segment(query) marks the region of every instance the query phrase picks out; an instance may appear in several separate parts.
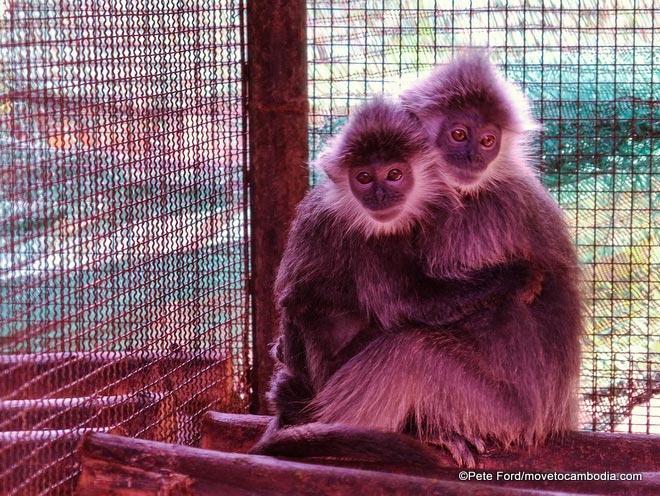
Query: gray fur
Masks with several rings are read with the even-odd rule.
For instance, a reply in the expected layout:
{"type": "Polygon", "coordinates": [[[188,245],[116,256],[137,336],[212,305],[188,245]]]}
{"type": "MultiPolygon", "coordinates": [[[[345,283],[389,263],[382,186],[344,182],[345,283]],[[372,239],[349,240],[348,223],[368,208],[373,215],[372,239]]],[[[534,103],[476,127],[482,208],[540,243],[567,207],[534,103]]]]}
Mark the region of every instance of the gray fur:
{"type": "MultiPolygon", "coordinates": [[[[291,231],[276,283],[277,302],[281,306],[283,335],[275,353],[281,360],[270,395],[276,414],[275,424],[254,452],[279,454],[286,435],[273,435],[277,428],[317,420],[397,432],[410,431],[421,439],[447,447],[460,464],[474,464],[470,446],[482,451],[492,418],[474,413],[483,400],[511,415],[509,431],[499,437],[507,443],[524,430],[515,389],[511,386],[510,364],[489,363],[489,354],[473,341],[493,332],[493,343],[503,348],[504,333],[497,332],[502,308],[530,311],[525,302],[533,272],[523,258],[520,264],[505,257],[484,264],[459,262],[460,277],[437,276],[434,271],[442,271],[442,226],[454,217],[458,195],[445,183],[432,149],[425,145],[424,131],[412,117],[385,102],[378,101],[362,108],[319,161],[330,177],[303,199],[291,231]],[[415,207],[407,210],[394,229],[382,229],[353,211],[360,205],[344,203],[348,189],[341,173],[359,156],[355,144],[368,143],[387,152],[392,135],[413,146],[396,146],[393,159],[410,161],[416,177],[428,177],[415,197],[415,207]],[[504,385],[507,394],[487,389],[504,385]]],[[[538,387],[534,397],[521,400],[537,406],[538,387]]],[[[533,331],[529,343],[539,338],[533,331]]],[[[538,357],[536,344],[531,356],[538,357]]]]}

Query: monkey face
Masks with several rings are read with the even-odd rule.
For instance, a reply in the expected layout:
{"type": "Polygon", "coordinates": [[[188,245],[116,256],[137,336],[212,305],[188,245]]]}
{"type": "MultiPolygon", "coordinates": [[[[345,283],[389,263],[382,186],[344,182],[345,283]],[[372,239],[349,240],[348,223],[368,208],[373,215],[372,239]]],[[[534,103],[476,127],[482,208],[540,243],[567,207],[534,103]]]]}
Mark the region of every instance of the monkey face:
{"type": "Polygon", "coordinates": [[[479,182],[491,163],[497,158],[500,150],[502,134],[500,126],[483,118],[478,112],[464,111],[462,112],[453,112],[443,121],[437,134],[435,142],[441,153],[445,163],[449,166],[447,171],[459,185],[468,186],[479,182]]]}
{"type": "Polygon", "coordinates": [[[352,193],[358,201],[362,204],[373,219],[379,222],[388,222],[399,216],[403,210],[402,208],[412,190],[414,183],[412,170],[409,164],[405,162],[375,162],[360,166],[349,168],[349,181],[352,193]]]}

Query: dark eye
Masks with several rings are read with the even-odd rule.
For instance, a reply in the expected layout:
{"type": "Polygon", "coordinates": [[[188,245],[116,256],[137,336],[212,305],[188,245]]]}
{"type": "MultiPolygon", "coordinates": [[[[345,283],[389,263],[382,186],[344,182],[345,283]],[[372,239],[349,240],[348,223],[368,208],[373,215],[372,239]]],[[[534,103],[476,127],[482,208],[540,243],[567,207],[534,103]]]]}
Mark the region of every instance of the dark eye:
{"type": "Polygon", "coordinates": [[[390,170],[387,175],[387,180],[390,181],[399,181],[403,176],[403,174],[401,170],[395,168],[390,170]]]}
{"type": "Polygon", "coordinates": [[[467,137],[465,130],[458,128],[451,131],[451,136],[453,140],[457,142],[461,142],[465,140],[467,137]]]}
{"type": "Polygon", "coordinates": [[[493,146],[494,145],[496,141],[496,137],[492,134],[487,134],[482,137],[481,141],[481,145],[485,147],[485,148],[489,148],[493,146]]]}
{"type": "Polygon", "coordinates": [[[356,177],[357,181],[362,184],[367,184],[373,181],[372,176],[367,172],[363,171],[359,173],[358,173],[356,177]]]}

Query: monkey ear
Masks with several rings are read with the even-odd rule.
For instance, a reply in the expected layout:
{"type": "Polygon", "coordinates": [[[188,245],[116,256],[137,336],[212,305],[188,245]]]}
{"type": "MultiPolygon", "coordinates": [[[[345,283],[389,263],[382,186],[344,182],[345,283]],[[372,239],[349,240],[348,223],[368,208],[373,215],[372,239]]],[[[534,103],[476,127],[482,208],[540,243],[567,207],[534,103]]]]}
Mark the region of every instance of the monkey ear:
{"type": "Polygon", "coordinates": [[[342,133],[334,137],[331,138],[319,155],[311,164],[313,170],[319,173],[324,173],[335,183],[341,182],[345,177],[345,169],[342,165],[343,157],[335,151],[344,148],[341,142],[343,139],[342,133]]]}
{"type": "Polygon", "coordinates": [[[312,169],[318,173],[327,175],[329,179],[336,183],[340,180],[341,172],[338,162],[332,153],[322,153],[312,164],[312,169]]]}

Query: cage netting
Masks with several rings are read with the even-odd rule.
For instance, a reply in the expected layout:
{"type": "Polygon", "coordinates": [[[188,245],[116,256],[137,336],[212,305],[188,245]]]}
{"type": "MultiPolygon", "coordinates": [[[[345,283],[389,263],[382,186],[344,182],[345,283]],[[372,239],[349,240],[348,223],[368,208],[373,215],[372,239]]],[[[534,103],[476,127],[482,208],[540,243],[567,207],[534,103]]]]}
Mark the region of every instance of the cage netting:
{"type": "Polygon", "coordinates": [[[198,419],[208,409],[243,412],[248,406],[249,311],[247,283],[245,120],[243,104],[243,6],[239,0],[217,4],[168,0],[150,1],[14,0],[0,3],[0,486],[2,494],[71,493],[77,472],[75,449],[82,433],[92,429],[149,439],[195,445],[199,439],[198,419]]]}
{"type": "Polygon", "coordinates": [[[523,86],[543,127],[538,143],[541,178],[564,210],[583,265],[583,286],[588,305],[581,386],[583,427],[588,429],[660,433],[660,168],[660,28],[657,18],[657,8],[651,0],[634,2],[483,0],[466,3],[424,0],[408,1],[318,1],[308,2],[310,145],[312,157],[322,148],[327,139],[343,125],[350,110],[372,96],[383,93],[394,95],[436,64],[445,62],[466,47],[490,47],[491,59],[502,67],[508,77],[523,86]]]}

